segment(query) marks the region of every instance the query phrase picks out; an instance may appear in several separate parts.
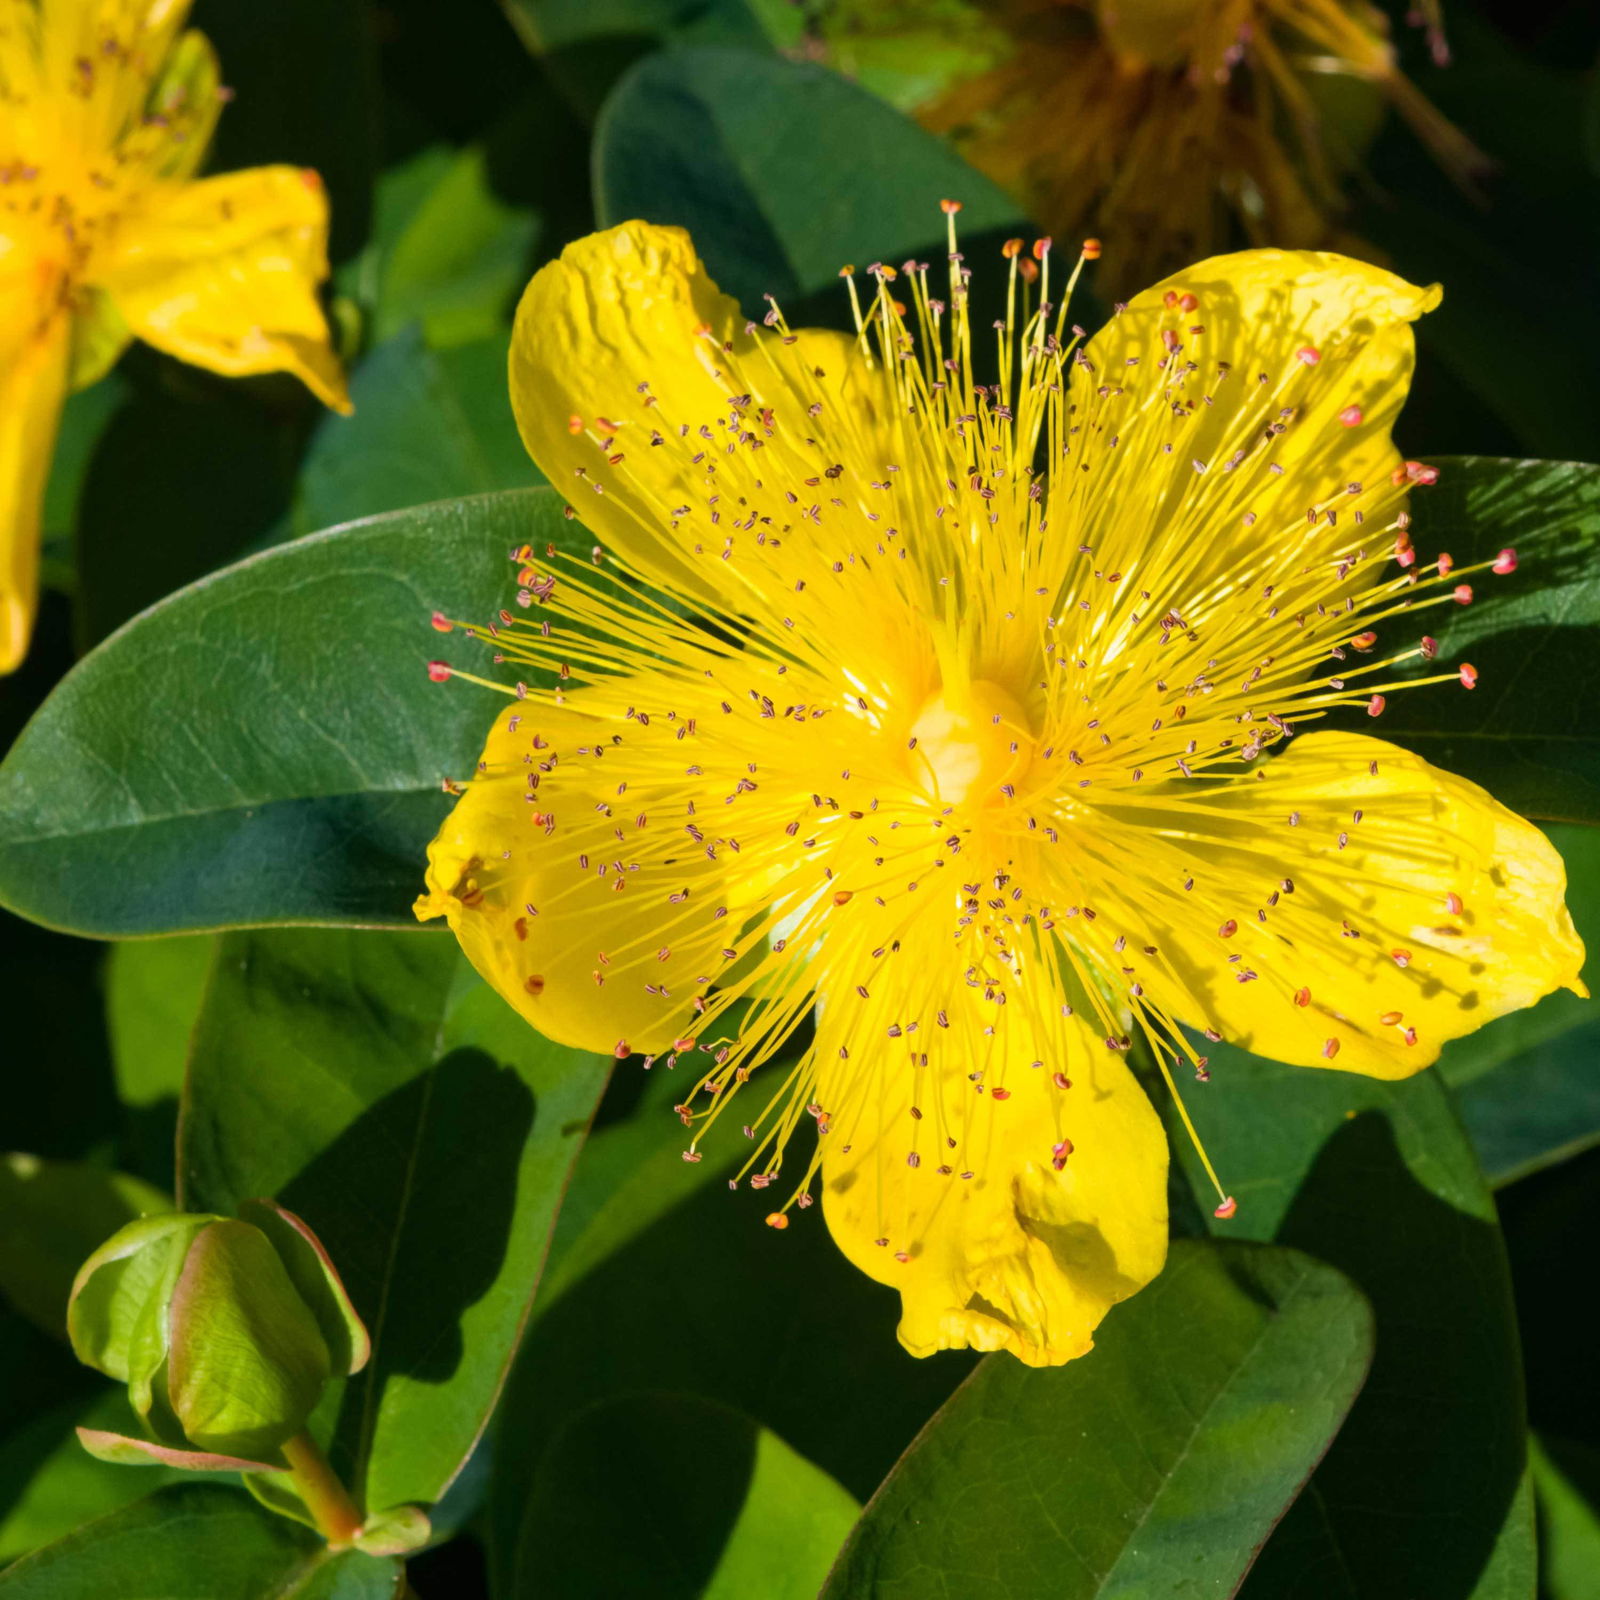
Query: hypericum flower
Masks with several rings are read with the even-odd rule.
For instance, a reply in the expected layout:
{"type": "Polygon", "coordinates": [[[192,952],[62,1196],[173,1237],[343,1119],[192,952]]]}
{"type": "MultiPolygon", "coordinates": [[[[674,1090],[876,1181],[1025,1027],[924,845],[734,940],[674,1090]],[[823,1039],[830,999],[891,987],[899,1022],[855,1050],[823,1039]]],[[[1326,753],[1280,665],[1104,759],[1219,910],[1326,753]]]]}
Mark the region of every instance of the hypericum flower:
{"type": "Polygon", "coordinates": [[[1406,491],[1437,473],[1399,458],[1388,437],[1413,365],[1410,323],[1439,293],[1339,256],[1256,251],[1209,260],[1139,296],[1092,339],[1070,325],[1041,240],[1034,296],[1012,241],[1008,315],[994,339],[974,325],[952,223],[948,289],[921,263],[873,267],[859,337],[750,324],[710,281],[683,232],[633,222],[576,242],[527,289],[513,334],[512,398],[529,452],[605,544],[589,561],[521,549],[517,604],[477,634],[501,661],[534,667],[490,732],[479,768],[433,845],[420,918],[444,915],[476,967],[535,1026],[555,1039],[688,1074],[679,1114],[694,1130],[688,1160],[718,1119],[744,1125],[752,1185],[781,1186],[774,1227],[820,1186],[831,1231],[852,1262],[902,1293],[901,1341],[916,1354],[964,1344],[1052,1364],[1084,1352],[1103,1313],[1158,1272],[1166,1246],[1164,1131],[1124,1057],[1136,1039],[1164,1071],[1207,1068],[1181,1024],[1287,1062],[1400,1078],[1435,1059],[1443,1042],[1577,979],[1583,954],[1563,906],[1564,867],[1544,837],[1476,787],[1365,733],[1301,731],[1337,706],[1378,713],[1404,683],[1469,680],[1466,668],[1403,679],[1434,609],[1467,602],[1488,569],[1420,559],[1407,529],[1406,491]]]}
{"type": "MultiPolygon", "coordinates": [[[[1343,173],[1353,154],[1329,122],[1317,86],[1335,77],[1369,86],[1397,107],[1450,173],[1464,182],[1484,170],[1484,159],[1399,71],[1384,14],[1365,0],[980,0],[968,5],[965,31],[947,4],[913,0],[884,13],[875,2],[861,7],[847,2],[822,12],[821,26],[841,65],[920,11],[933,12],[943,32],[965,38],[974,66],[940,91],[924,94],[914,109],[933,130],[953,135],[966,157],[1018,197],[1042,223],[1068,238],[1099,230],[1107,237],[1109,282],[1119,294],[1224,246],[1236,227],[1251,244],[1320,248],[1335,242],[1343,173]]],[[[1447,59],[1435,3],[1422,8],[1436,59],[1447,59]]]]}
{"type": "Polygon", "coordinates": [[[0,0],[0,673],[14,669],[26,652],[37,602],[40,513],[61,406],[67,393],[103,375],[134,335],[185,360],[224,374],[294,372],[327,404],[347,411],[344,382],[314,290],[326,274],[327,202],[315,172],[271,166],[194,181],[224,98],[212,49],[199,32],[180,32],[190,0],[0,0]]]}

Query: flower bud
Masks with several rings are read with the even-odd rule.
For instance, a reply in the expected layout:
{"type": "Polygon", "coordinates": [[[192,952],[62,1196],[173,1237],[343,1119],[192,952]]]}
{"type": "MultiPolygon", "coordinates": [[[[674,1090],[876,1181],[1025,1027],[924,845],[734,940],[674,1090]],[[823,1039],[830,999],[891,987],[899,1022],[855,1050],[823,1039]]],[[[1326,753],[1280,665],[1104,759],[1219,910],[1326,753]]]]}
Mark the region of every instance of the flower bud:
{"type": "Polygon", "coordinates": [[[88,1432],[83,1442],[94,1454],[120,1461],[144,1460],[200,1468],[282,1469],[281,1445],[302,1431],[328,1380],[360,1370],[369,1352],[368,1336],[324,1250],[304,1222],[270,1201],[243,1203],[237,1220],[209,1214],[171,1214],[146,1217],[123,1227],[85,1262],[74,1281],[67,1328],[79,1359],[128,1385],[130,1400],[156,1442],[88,1432]]]}

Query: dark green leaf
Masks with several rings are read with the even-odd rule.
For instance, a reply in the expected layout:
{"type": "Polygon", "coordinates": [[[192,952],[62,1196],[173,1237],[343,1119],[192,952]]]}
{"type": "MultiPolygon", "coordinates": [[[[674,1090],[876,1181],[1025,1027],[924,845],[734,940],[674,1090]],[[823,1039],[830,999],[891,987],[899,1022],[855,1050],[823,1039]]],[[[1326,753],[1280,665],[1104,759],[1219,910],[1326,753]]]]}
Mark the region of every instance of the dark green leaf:
{"type": "Polygon", "coordinates": [[[94,1521],[0,1573],[0,1595],[7,1600],[253,1600],[394,1600],[401,1578],[399,1563],[352,1552],[335,1557],[311,1532],[260,1509],[236,1489],[209,1484],[183,1484],[170,1487],[94,1521]]]}
{"type": "Polygon", "coordinates": [[[1438,637],[1441,663],[1469,661],[1478,669],[1479,685],[1470,692],[1446,685],[1392,696],[1379,725],[1360,718],[1365,728],[1415,750],[1435,764],[1474,779],[1523,815],[1558,821],[1600,822],[1600,726],[1574,686],[1592,681],[1600,659],[1600,467],[1570,463],[1444,457],[1439,483],[1412,496],[1415,542],[1424,562],[1447,550],[1459,567],[1494,558],[1503,547],[1515,547],[1520,565],[1511,575],[1473,574],[1474,603],[1429,611],[1415,622],[1389,623],[1384,641],[1404,648],[1425,630],[1438,637]]]}
{"type": "MultiPolygon", "coordinates": [[[[1600,1077],[1593,1068],[1600,1053],[1600,1020],[1593,1002],[1561,990],[1531,1008],[1494,1019],[1476,1032],[1446,1045],[1438,1067],[1452,1090],[1483,1169],[1492,1184],[1500,1186],[1600,1142],[1600,1077]]],[[[1566,861],[1568,872],[1567,904],[1590,953],[1600,950],[1600,828],[1554,825],[1547,830],[1566,861]]]]}
{"type": "Polygon", "coordinates": [[[506,372],[510,333],[443,350],[430,350],[415,326],[391,338],[363,360],[352,381],[353,416],[326,416],[308,451],[300,483],[296,522],[307,530],[459,496],[533,485],[542,480],[521,443],[510,407],[506,372]]]}
{"type": "Polygon", "coordinates": [[[459,1469],[488,1419],[520,1334],[567,1176],[606,1076],[603,1062],[543,1041],[473,974],[451,938],[310,931],[229,935],[196,1030],[184,1114],[180,1174],[185,1205],[228,1211],[253,1196],[273,1196],[305,1220],[326,1247],[373,1339],[372,1360],[345,1388],[331,1455],[371,1511],[438,1499],[459,1469]]]}
{"type": "Polygon", "coordinates": [[[835,1481],[749,1417],[692,1396],[645,1394],[606,1403],[579,1414],[562,1430],[540,1468],[521,1533],[511,1596],[535,1600],[616,1600],[647,1595],[656,1600],[813,1600],[860,1507],[835,1481]]]}
{"type": "MultiPolygon", "coordinates": [[[[1342,1072],[1276,1065],[1221,1045],[1208,1045],[1212,1082],[1188,1086],[1185,1098],[1201,1137],[1239,1210],[1231,1221],[1208,1220],[1216,1233],[1275,1241],[1313,1253],[1345,1273],[1365,1292],[1376,1317],[1373,1373],[1327,1457],[1264,1551],[1244,1593],[1254,1600],[1498,1600],[1530,1595],[1534,1553],[1525,1459],[1522,1388],[1505,1255],[1493,1205],[1441,1078],[1430,1071],[1392,1085],[1342,1072]]],[[[1179,1156],[1197,1192],[1206,1183],[1175,1118],[1170,1123],[1179,1156]]]]}
{"type": "Polygon", "coordinates": [[[573,1201],[586,1222],[569,1233],[550,1282],[555,1298],[541,1301],[497,1419],[489,1516],[497,1579],[509,1584],[511,1556],[542,1454],[561,1425],[591,1403],[644,1390],[671,1390],[718,1401],[759,1421],[860,1499],[868,1497],[920,1426],[974,1364],[964,1352],[913,1361],[894,1339],[899,1298],[846,1262],[814,1209],[779,1236],[763,1223],[770,1206],[753,1190],[730,1194],[725,1184],[748,1147],[714,1146],[698,1167],[681,1161],[685,1132],[667,1105],[683,1091],[652,1088],[634,1123],[617,1123],[595,1139],[593,1171],[580,1159],[573,1201]]]}
{"type": "Polygon", "coordinates": [[[772,292],[797,326],[821,314],[836,322],[848,310],[837,281],[840,266],[916,255],[941,259],[947,250],[941,199],[962,200],[964,248],[974,251],[986,235],[1025,227],[1013,202],[932,136],[865,91],[823,68],[737,50],[702,48],[654,55],[629,72],[608,103],[596,131],[597,206],[605,225],[633,218],[686,226],[715,280],[753,315],[766,311],[762,296],[772,292]]]}
{"type": "Polygon", "coordinates": [[[428,624],[434,607],[465,620],[491,616],[511,598],[514,575],[506,554],[523,540],[586,549],[590,541],[549,490],[530,490],[413,509],[330,531],[253,557],[158,604],[70,673],[0,764],[0,901],[38,921],[113,936],[211,928],[238,923],[409,923],[426,844],[450,806],[440,779],[470,772],[500,699],[465,685],[430,683],[424,663],[440,654],[481,667],[486,653],[458,635],[443,639],[428,624]]]}
{"type": "Polygon", "coordinates": [[[1294,1251],[1179,1243],[1157,1281],[1110,1314],[1090,1355],[1059,1369],[1031,1370],[1003,1355],[987,1359],[931,1421],[868,1506],[823,1595],[942,1600],[1141,1600],[1144,1596],[1232,1594],[1276,1522],[1325,1452],[1365,1378],[1372,1347],[1372,1318],[1360,1295],[1340,1274],[1294,1251]]]}

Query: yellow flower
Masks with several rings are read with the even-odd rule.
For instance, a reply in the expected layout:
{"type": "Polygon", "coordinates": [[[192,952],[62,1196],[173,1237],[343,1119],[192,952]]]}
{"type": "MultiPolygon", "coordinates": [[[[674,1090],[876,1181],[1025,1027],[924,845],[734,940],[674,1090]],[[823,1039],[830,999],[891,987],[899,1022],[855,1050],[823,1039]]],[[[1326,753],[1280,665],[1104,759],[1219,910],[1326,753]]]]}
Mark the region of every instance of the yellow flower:
{"type": "Polygon", "coordinates": [[[181,31],[189,0],[0,0],[0,673],[14,669],[26,652],[37,600],[40,507],[65,394],[101,376],[135,335],[180,358],[225,374],[294,372],[327,404],[348,410],[344,382],[314,290],[326,274],[327,201],[315,172],[273,166],[194,180],[223,100],[215,57],[203,35],[181,31]]]}
{"type": "MultiPolygon", "coordinates": [[[[966,39],[972,67],[915,107],[931,129],[952,135],[968,159],[1021,199],[1039,220],[1066,238],[1096,231],[1105,235],[1110,288],[1118,294],[1224,246],[1236,228],[1253,244],[1318,248],[1335,241],[1350,130],[1329,132],[1321,86],[1340,79],[1386,98],[1404,115],[1449,171],[1464,183],[1484,168],[1483,158],[1399,71],[1384,14],[1365,0],[989,0],[971,7],[963,30],[938,0],[913,0],[885,15],[874,2],[823,13],[829,44],[846,67],[919,11],[935,10],[944,29],[966,39]]],[[[1424,8],[1437,60],[1446,58],[1435,4],[1424,8]]],[[[1344,108],[1351,120],[1369,122],[1375,109],[1356,100],[1344,108]]]]}
{"type": "Polygon", "coordinates": [[[517,315],[512,398],[529,452],[606,545],[591,562],[522,550],[519,602],[493,630],[495,658],[547,670],[494,724],[477,773],[433,844],[420,917],[445,916],[476,968],[537,1028],[565,1044],[651,1056],[684,1076],[690,1160],[718,1118],[745,1125],[754,1186],[784,1185],[775,1226],[820,1183],[829,1228],[851,1261],[903,1295],[902,1342],[916,1354],[964,1345],[1054,1364],[1086,1351],[1101,1315],[1159,1271],[1166,1246],[1163,1128],[1124,1059],[1135,1038],[1163,1067],[1205,1068],[1179,1023],[1289,1062],[1399,1078],[1435,1059],[1443,1042],[1577,979],[1583,954],[1563,906],[1563,864],[1542,835],[1471,784],[1362,733],[1303,731],[1337,705],[1380,711],[1431,610],[1464,601],[1481,573],[1418,561],[1405,526],[1407,487],[1432,471],[1400,460],[1388,438],[1413,366],[1410,322],[1439,295],[1340,256],[1260,251],[1211,259],[1141,295],[1092,340],[1071,327],[1046,254],[1033,296],[1011,255],[1010,316],[985,355],[951,226],[951,284],[940,294],[926,265],[875,266],[860,338],[751,325],[711,282],[682,232],[633,222],[577,242],[532,281],[517,315]],[[817,1132],[779,1178],[794,1133],[809,1120],[817,1132]]]}

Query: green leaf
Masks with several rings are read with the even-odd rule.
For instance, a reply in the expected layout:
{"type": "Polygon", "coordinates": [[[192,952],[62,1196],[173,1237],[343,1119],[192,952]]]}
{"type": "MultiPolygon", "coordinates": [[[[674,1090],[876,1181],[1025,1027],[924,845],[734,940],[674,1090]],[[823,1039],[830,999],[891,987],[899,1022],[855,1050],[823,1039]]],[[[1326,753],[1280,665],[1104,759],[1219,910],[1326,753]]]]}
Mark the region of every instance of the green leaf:
{"type": "MultiPolygon", "coordinates": [[[[1562,990],[1523,1010],[1492,1020],[1476,1032],[1446,1045],[1437,1068],[1450,1086],[1486,1177],[1500,1187],[1600,1142],[1600,1081],[1593,1068],[1600,1051],[1600,1019],[1592,1002],[1562,990]]],[[[1547,830],[1568,865],[1567,903],[1589,952],[1600,951],[1600,828],[1552,825],[1547,830]]],[[[1591,987],[1600,987],[1591,970],[1591,987]]]]}
{"type": "Polygon", "coordinates": [[[1541,1589],[1547,1600],[1600,1600],[1600,1506],[1595,1497],[1600,1494],[1600,1452],[1567,1441],[1551,1439],[1531,1441],[1530,1456],[1540,1521],[1541,1589]]]}
{"type": "Polygon", "coordinates": [[[261,1510],[237,1490],[210,1484],[183,1484],[170,1487],[88,1524],[0,1573],[0,1595],[6,1600],[241,1600],[393,1600],[402,1576],[398,1563],[353,1552],[334,1556],[311,1532],[261,1510]]]}
{"type": "Polygon", "coordinates": [[[249,1196],[274,1195],[317,1232],[372,1336],[372,1359],[344,1389],[331,1451],[336,1468],[370,1509],[436,1501],[461,1467],[487,1421],[517,1343],[567,1176],[607,1074],[603,1062],[542,1040],[474,975],[450,938],[308,930],[229,935],[195,1033],[179,1171],[186,1204],[232,1209],[249,1196]]]}
{"type": "Polygon", "coordinates": [[[373,518],[265,552],[159,603],[78,666],[50,696],[0,766],[0,901],[33,919],[114,937],[254,923],[410,923],[425,847],[450,806],[439,781],[470,772],[500,699],[462,684],[431,684],[423,665],[434,655],[484,665],[482,648],[432,631],[428,618],[436,607],[459,619],[492,616],[514,592],[507,552],[525,540],[587,550],[591,541],[547,489],[482,497],[373,518]]]}
{"type": "MultiPolygon", "coordinates": [[[[1185,1099],[1205,1147],[1239,1209],[1231,1220],[1206,1219],[1213,1232],[1291,1245],[1320,1257],[1354,1281],[1372,1303],[1377,1333],[1372,1376],[1325,1460],[1268,1544],[1243,1593],[1254,1600],[1301,1594],[1334,1600],[1500,1600],[1530,1594],[1534,1551],[1525,1457],[1521,1375],[1504,1248],[1493,1205],[1441,1078],[1430,1072],[1393,1084],[1348,1073],[1277,1065],[1218,1044],[1208,1046],[1212,1082],[1185,1086],[1185,1099]]],[[[1169,1118],[1175,1149],[1196,1193],[1209,1187],[1175,1118],[1169,1118]]]]}
{"type": "Polygon", "coordinates": [[[748,1147],[733,1138],[713,1142],[702,1164],[682,1162],[685,1132],[668,1106],[683,1090],[658,1066],[636,1120],[607,1128],[580,1160],[573,1201],[588,1222],[571,1232],[536,1314],[496,1420],[489,1517],[497,1582],[510,1584],[510,1561],[543,1453],[561,1426],[590,1404],[646,1390],[690,1393],[732,1407],[770,1429],[860,1500],[870,1495],[911,1437],[974,1364],[964,1352],[914,1362],[897,1344],[898,1297],[846,1262],[814,1208],[780,1235],[763,1224],[771,1205],[756,1191],[728,1192],[727,1183],[748,1147]]]}
{"type": "Polygon", "coordinates": [[[0,1289],[15,1307],[48,1332],[64,1338],[67,1303],[74,1277],[87,1256],[124,1224],[145,1214],[171,1210],[169,1198],[136,1178],[104,1170],[88,1163],[43,1161],[30,1155],[14,1153],[0,1157],[0,1214],[7,1224],[0,1234],[0,1289]]]}
{"type": "Polygon", "coordinates": [[[121,1104],[130,1124],[131,1167],[170,1192],[174,1182],[173,1151],[176,1134],[177,1109],[187,1062],[189,1038],[214,961],[217,941],[211,935],[125,942],[112,947],[106,963],[106,1014],[112,1065],[121,1104]]]}
{"type": "Polygon", "coordinates": [[[415,320],[436,349],[490,337],[507,327],[516,297],[527,279],[526,263],[538,231],[538,219],[531,208],[506,203],[492,191],[486,148],[474,145],[452,157],[389,250],[381,274],[374,328],[377,339],[387,339],[415,320]]]}
{"type": "Polygon", "coordinates": [[[62,1538],[84,1523],[122,1507],[181,1475],[155,1464],[142,1473],[131,1473],[96,1459],[85,1451],[75,1430],[80,1426],[135,1435],[141,1426],[124,1393],[97,1381],[93,1392],[52,1407],[20,1427],[5,1428],[0,1447],[0,1567],[35,1548],[62,1538]]]}
{"type": "Polygon", "coordinates": [[[1060,1368],[1032,1370],[1004,1356],[989,1357],[930,1422],[871,1501],[823,1596],[940,1597],[967,1600],[1077,1600],[1233,1593],[1266,1537],[1326,1450],[1365,1378],[1372,1347],[1372,1319],[1359,1293],[1338,1272],[1293,1251],[1178,1242],[1161,1277],[1109,1316],[1090,1355],[1060,1368]]]}
{"type": "Polygon", "coordinates": [[[541,481],[520,440],[510,406],[507,373],[509,332],[439,352],[428,348],[414,326],[395,335],[365,358],[353,376],[352,390],[355,412],[347,417],[329,413],[322,421],[307,454],[298,489],[297,524],[308,531],[384,512],[472,494],[531,486],[541,481]]]}
{"type": "Polygon", "coordinates": [[[643,1394],[599,1405],[574,1417],[553,1442],[534,1484],[519,1542],[511,1597],[587,1600],[596,1595],[649,1595],[655,1600],[813,1600],[860,1507],[833,1479],[747,1416],[689,1395],[643,1394]]]}
{"type": "Polygon", "coordinates": [[[1446,550],[1459,567],[1494,558],[1504,546],[1517,550],[1519,566],[1511,575],[1473,574],[1474,603],[1429,611],[1414,624],[1401,620],[1384,628],[1384,643],[1404,648],[1425,630],[1437,635],[1440,662],[1423,664],[1431,674],[1465,659],[1478,668],[1479,684],[1472,692],[1446,685],[1391,696],[1379,724],[1359,716],[1364,728],[1412,749],[1441,767],[1471,778],[1522,815],[1554,821],[1600,822],[1600,727],[1573,686],[1590,681],[1600,662],[1600,467],[1584,464],[1460,457],[1439,459],[1440,481],[1412,495],[1413,534],[1422,562],[1446,550]]]}
{"type": "Polygon", "coordinates": [[[941,199],[962,200],[964,249],[979,249],[984,235],[1025,227],[1014,202],[937,140],[876,98],[827,69],[737,50],[698,48],[651,56],[631,71],[610,98],[595,132],[597,207],[603,225],[634,218],[686,226],[714,279],[752,315],[764,313],[763,293],[776,295],[795,326],[814,319],[817,300],[831,322],[849,312],[837,280],[841,266],[915,255],[942,259],[947,250],[941,199]]]}

